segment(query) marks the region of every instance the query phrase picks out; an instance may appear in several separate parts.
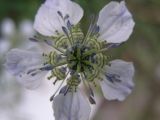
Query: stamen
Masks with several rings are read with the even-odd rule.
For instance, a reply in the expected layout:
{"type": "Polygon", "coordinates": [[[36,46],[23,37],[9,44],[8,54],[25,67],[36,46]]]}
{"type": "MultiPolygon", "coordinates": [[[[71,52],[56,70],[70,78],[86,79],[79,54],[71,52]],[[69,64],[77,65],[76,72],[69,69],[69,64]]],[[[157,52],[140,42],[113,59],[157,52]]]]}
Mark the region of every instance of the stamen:
{"type": "Polygon", "coordinates": [[[63,87],[62,87],[59,93],[60,94],[64,94],[64,97],[66,95],[69,90],[70,87],[67,85],[63,87]]]}
{"type": "Polygon", "coordinates": [[[67,23],[67,27],[70,31],[72,27],[72,25],[68,19],[67,23]]]}
{"type": "Polygon", "coordinates": [[[58,80],[57,77],[53,83],[54,86],[58,80]]]}
{"type": "Polygon", "coordinates": [[[32,69],[28,71],[27,74],[29,74],[37,70],[38,69],[32,69]]]}
{"type": "MultiPolygon", "coordinates": [[[[67,24],[67,28],[63,26],[62,26],[62,29],[66,36],[66,35],[71,45],[72,45],[72,42],[71,39],[70,40],[69,34],[67,28],[70,30],[71,30],[72,25],[71,24],[70,21],[68,19],[69,18],[69,15],[67,14],[65,15],[65,18],[60,11],[57,11],[58,15],[62,18],[65,24],[67,24]],[[65,21],[68,20],[67,23],[65,21]]],[[[70,31],[71,32],[71,31],[70,31]]],[[[72,34],[72,33],[71,34],[72,34]]],[[[72,36],[72,35],[71,36],[72,36]]]]}
{"type": "Polygon", "coordinates": [[[49,80],[50,80],[55,76],[51,75],[46,78],[49,80]]]}
{"type": "Polygon", "coordinates": [[[91,16],[91,23],[89,27],[88,31],[85,38],[83,39],[82,43],[85,44],[86,40],[87,42],[88,37],[93,36],[96,31],[99,32],[99,28],[96,23],[97,23],[98,17],[99,16],[94,17],[96,16],[91,16]]]}
{"type": "Polygon", "coordinates": [[[113,83],[116,82],[121,82],[120,77],[120,76],[116,74],[112,74],[106,73],[105,75],[108,80],[113,83]]]}
{"type": "Polygon", "coordinates": [[[63,87],[62,87],[59,93],[60,94],[64,94],[65,92],[68,88],[68,86],[66,85],[63,87]]]}
{"type": "MultiPolygon", "coordinates": [[[[88,56],[93,54],[97,54],[105,52],[110,48],[113,46],[114,48],[115,46],[116,45],[112,45],[109,47],[103,48],[99,50],[93,49],[88,51],[83,54],[83,58],[87,57],[88,56]]],[[[119,45],[118,42],[117,45],[119,45]]]]}
{"type": "Polygon", "coordinates": [[[72,33],[72,28],[73,26],[69,20],[67,22],[67,27],[70,32],[71,37],[72,41],[74,41],[72,33]]]}
{"type": "Polygon", "coordinates": [[[89,83],[87,82],[89,90],[89,100],[91,104],[96,104],[96,101],[94,99],[94,93],[89,83]]]}
{"type": "Polygon", "coordinates": [[[57,11],[58,15],[63,19],[63,16],[61,12],[59,11],[57,11]]]}
{"type": "MultiPolygon", "coordinates": [[[[52,47],[59,52],[61,52],[64,56],[64,51],[61,50],[55,46],[54,45],[52,40],[43,40],[41,41],[46,43],[46,44],[52,47]]],[[[34,38],[30,38],[28,39],[34,42],[42,42],[37,39],[35,38],[34,38]]]]}
{"type": "Polygon", "coordinates": [[[31,71],[30,69],[27,73],[28,75],[31,74],[29,75],[34,76],[41,72],[42,71],[40,71],[37,69],[33,69],[31,71]]]}
{"type": "Polygon", "coordinates": [[[45,66],[39,69],[39,70],[44,71],[48,71],[53,69],[55,67],[52,65],[47,65],[49,66],[45,66]]]}
{"type": "Polygon", "coordinates": [[[68,40],[72,46],[72,40],[70,39],[68,31],[66,27],[62,26],[62,29],[66,36],[67,36],[68,40]]]}
{"type": "Polygon", "coordinates": [[[68,13],[64,18],[64,21],[68,19],[69,17],[68,13]]]}
{"type": "Polygon", "coordinates": [[[44,40],[44,42],[50,46],[53,46],[54,45],[52,40],[44,40]]]}
{"type": "Polygon", "coordinates": [[[108,43],[107,45],[107,49],[114,48],[115,48],[121,45],[123,43],[108,43]]]}
{"type": "Polygon", "coordinates": [[[62,26],[62,29],[64,33],[68,36],[69,36],[68,31],[66,27],[62,26]]]}
{"type": "Polygon", "coordinates": [[[63,19],[63,21],[67,20],[69,17],[69,15],[67,13],[64,17],[63,14],[59,11],[57,11],[58,15],[63,19]]]}
{"type": "Polygon", "coordinates": [[[62,73],[66,73],[67,69],[67,67],[61,67],[61,69],[60,69],[62,73]]]}
{"type": "Polygon", "coordinates": [[[70,88],[70,86],[67,86],[67,88],[65,92],[64,91],[64,96],[67,94],[70,88]]]}
{"type": "Polygon", "coordinates": [[[39,68],[32,69],[28,70],[27,74],[29,75],[30,73],[31,76],[35,76],[37,74],[42,71],[48,71],[53,69],[54,67],[51,65],[47,65],[49,66],[46,66],[39,68]]]}
{"type": "Polygon", "coordinates": [[[62,81],[58,88],[52,96],[51,95],[50,101],[52,101],[59,90],[65,81],[70,77],[70,73],[68,72],[65,79],[62,81]]]}
{"type": "Polygon", "coordinates": [[[92,96],[89,96],[89,100],[91,104],[96,104],[96,102],[92,96]]]}
{"type": "Polygon", "coordinates": [[[93,23],[94,19],[94,16],[91,16],[91,22],[88,30],[86,36],[82,41],[82,43],[85,43],[86,39],[89,37],[91,28],[92,28],[93,23]]]}
{"type": "Polygon", "coordinates": [[[56,47],[51,40],[44,40],[45,43],[48,43],[46,44],[52,47],[56,50],[64,55],[66,53],[64,51],[56,47]]]}
{"type": "MultiPolygon", "coordinates": [[[[86,82],[83,78],[81,74],[79,74],[80,76],[81,81],[83,81],[83,83],[87,92],[88,92],[89,98],[90,103],[92,104],[96,104],[95,100],[94,99],[94,93],[89,83],[87,82],[86,84],[86,82]]],[[[83,75],[85,76],[84,73],[83,75]]]]}
{"type": "Polygon", "coordinates": [[[87,82],[88,83],[90,95],[94,97],[94,93],[89,83],[87,82]]]}
{"type": "Polygon", "coordinates": [[[35,38],[29,38],[30,41],[35,42],[40,42],[35,38]]]}

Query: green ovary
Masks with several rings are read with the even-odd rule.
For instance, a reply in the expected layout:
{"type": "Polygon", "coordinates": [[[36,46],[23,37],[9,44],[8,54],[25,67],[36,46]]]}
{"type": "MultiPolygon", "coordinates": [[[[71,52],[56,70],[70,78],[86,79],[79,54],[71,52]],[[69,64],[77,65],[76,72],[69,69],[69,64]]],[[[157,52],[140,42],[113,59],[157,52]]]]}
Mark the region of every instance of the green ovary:
{"type": "Polygon", "coordinates": [[[67,59],[68,67],[72,70],[78,72],[78,73],[86,71],[84,70],[87,69],[91,69],[89,70],[93,69],[92,63],[93,64],[94,64],[96,60],[94,57],[95,57],[95,54],[94,53],[88,54],[90,55],[85,56],[85,53],[90,50],[90,48],[86,46],[82,45],[78,43],[74,45],[69,49],[67,51],[67,59]]]}

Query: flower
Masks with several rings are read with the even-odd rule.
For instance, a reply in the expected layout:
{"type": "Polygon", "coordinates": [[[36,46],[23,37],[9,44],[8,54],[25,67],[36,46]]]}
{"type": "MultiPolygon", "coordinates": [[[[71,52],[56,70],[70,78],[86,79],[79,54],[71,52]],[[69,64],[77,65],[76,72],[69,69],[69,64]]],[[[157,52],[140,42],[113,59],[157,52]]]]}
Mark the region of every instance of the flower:
{"type": "Polygon", "coordinates": [[[43,78],[50,70],[52,75],[48,76],[48,80],[54,80],[51,78],[55,78],[54,85],[58,81],[62,81],[59,87],[50,99],[53,103],[54,115],[57,120],[89,120],[90,107],[86,98],[80,91],[79,86],[82,82],[87,91],[88,100],[92,104],[96,103],[91,85],[99,82],[105,98],[109,100],[116,100],[123,101],[131,92],[134,85],[132,79],[134,75],[134,67],[132,63],[118,60],[109,61],[106,51],[111,48],[117,47],[128,39],[132,32],[135,24],[130,13],[125,5],[125,1],[117,2],[111,2],[102,9],[99,14],[98,19],[93,17],[88,32],[84,35],[80,27],[79,21],[80,21],[83,15],[83,9],[79,5],[72,1],[68,0],[48,0],[43,4],[41,5],[35,18],[34,28],[37,32],[34,38],[30,38],[31,41],[36,42],[41,46],[41,51],[37,50],[28,50],[12,49],[7,55],[6,67],[12,74],[16,76],[19,82],[26,87],[32,89],[38,87],[43,78]],[[59,94],[56,93],[60,90],[59,94]],[[64,85],[65,81],[67,85],[64,85]]]}

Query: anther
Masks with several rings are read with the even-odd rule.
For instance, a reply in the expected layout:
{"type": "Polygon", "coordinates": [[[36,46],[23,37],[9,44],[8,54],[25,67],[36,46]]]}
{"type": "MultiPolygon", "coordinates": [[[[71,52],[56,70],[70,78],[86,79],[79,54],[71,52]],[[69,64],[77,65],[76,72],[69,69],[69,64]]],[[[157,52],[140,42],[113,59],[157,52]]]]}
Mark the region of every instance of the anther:
{"type": "Polygon", "coordinates": [[[64,94],[65,90],[66,92],[67,86],[66,84],[65,86],[61,88],[59,94],[64,94]]]}
{"type": "Polygon", "coordinates": [[[50,45],[48,46],[53,46],[53,41],[51,40],[44,40],[46,44],[50,45]]]}
{"type": "Polygon", "coordinates": [[[72,25],[68,19],[67,23],[67,27],[70,31],[72,27],[72,25]]]}
{"type": "Polygon", "coordinates": [[[66,77],[61,83],[58,88],[52,96],[51,95],[50,101],[52,101],[59,90],[62,86],[65,80],[66,81],[70,76],[69,71],[66,75],[66,77]]]}
{"type": "Polygon", "coordinates": [[[39,69],[39,70],[44,71],[48,71],[53,69],[55,67],[51,65],[46,65],[48,66],[45,66],[39,69]]]}
{"type": "Polygon", "coordinates": [[[111,82],[113,83],[116,82],[121,82],[120,77],[119,75],[115,74],[111,74],[107,73],[106,75],[105,73],[106,78],[111,82]]]}
{"type": "Polygon", "coordinates": [[[55,96],[56,95],[52,95],[50,98],[50,101],[54,101],[53,100],[55,96]]]}
{"type": "Polygon", "coordinates": [[[70,17],[69,16],[67,13],[64,18],[64,20],[66,20],[70,17]]]}
{"type": "Polygon", "coordinates": [[[68,85],[64,85],[66,86],[62,87],[59,93],[60,94],[64,94],[64,97],[66,95],[69,90],[70,87],[68,85]]]}
{"type": "Polygon", "coordinates": [[[58,15],[63,19],[63,16],[61,12],[59,11],[57,11],[58,15]]]}
{"type": "Polygon", "coordinates": [[[48,81],[49,80],[54,76],[50,75],[52,76],[47,77],[48,81]]]}
{"type": "Polygon", "coordinates": [[[115,48],[121,45],[123,43],[111,43],[107,44],[107,46],[108,50],[110,48],[115,48]]]}
{"type": "Polygon", "coordinates": [[[68,31],[66,27],[62,26],[62,29],[64,33],[68,36],[69,36],[68,31]]]}
{"type": "Polygon", "coordinates": [[[30,41],[35,42],[40,42],[35,38],[29,38],[30,41]]]}
{"type": "Polygon", "coordinates": [[[67,69],[66,67],[61,67],[61,69],[60,69],[62,73],[66,73],[67,69]]]}
{"type": "Polygon", "coordinates": [[[54,86],[58,80],[57,78],[53,83],[54,86]]]}
{"type": "Polygon", "coordinates": [[[37,70],[38,69],[32,69],[28,71],[27,74],[29,74],[37,70]]]}
{"type": "Polygon", "coordinates": [[[31,73],[31,76],[34,76],[38,73],[31,73]]]}
{"type": "Polygon", "coordinates": [[[67,88],[65,92],[64,91],[64,96],[67,94],[70,88],[70,86],[67,86],[67,88]]]}
{"type": "Polygon", "coordinates": [[[92,96],[89,96],[89,100],[91,104],[96,104],[96,102],[92,96]]]}

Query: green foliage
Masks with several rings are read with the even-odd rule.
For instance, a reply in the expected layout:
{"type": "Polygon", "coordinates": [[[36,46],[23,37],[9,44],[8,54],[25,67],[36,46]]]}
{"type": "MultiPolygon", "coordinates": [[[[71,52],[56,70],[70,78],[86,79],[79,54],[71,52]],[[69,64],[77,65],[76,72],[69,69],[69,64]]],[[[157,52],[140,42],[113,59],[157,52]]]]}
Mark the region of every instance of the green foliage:
{"type": "Polygon", "coordinates": [[[9,17],[13,19],[17,22],[25,18],[34,18],[34,16],[36,12],[36,11],[40,5],[42,1],[43,0],[1,0],[0,9],[0,20],[1,20],[5,17],[9,17]]]}

